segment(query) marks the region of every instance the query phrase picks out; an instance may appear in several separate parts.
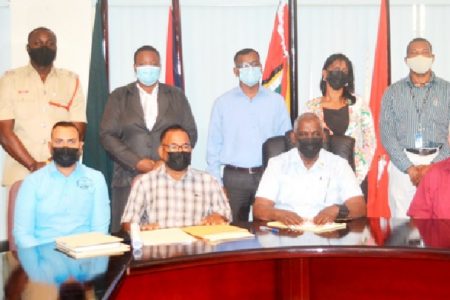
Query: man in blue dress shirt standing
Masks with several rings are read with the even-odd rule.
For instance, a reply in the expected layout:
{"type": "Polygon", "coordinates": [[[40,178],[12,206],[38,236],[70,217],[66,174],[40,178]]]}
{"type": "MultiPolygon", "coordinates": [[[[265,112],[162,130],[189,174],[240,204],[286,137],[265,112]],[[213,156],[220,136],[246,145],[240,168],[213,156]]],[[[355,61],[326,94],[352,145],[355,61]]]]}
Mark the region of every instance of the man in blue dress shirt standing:
{"type": "Polygon", "coordinates": [[[233,217],[233,221],[247,221],[249,214],[262,173],[262,145],[266,139],[278,135],[282,135],[292,128],[286,106],[282,97],[260,85],[262,74],[260,58],[257,50],[245,48],[237,52],[234,57],[234,73],[239,79],[239,86],[232,89],[216,99],[212,110],[209,129],[207,148],[207,155],[208,171],[222,182],[230,202],[233,217]],[[222,166],[224,167],[222,180],[222,166]]]}

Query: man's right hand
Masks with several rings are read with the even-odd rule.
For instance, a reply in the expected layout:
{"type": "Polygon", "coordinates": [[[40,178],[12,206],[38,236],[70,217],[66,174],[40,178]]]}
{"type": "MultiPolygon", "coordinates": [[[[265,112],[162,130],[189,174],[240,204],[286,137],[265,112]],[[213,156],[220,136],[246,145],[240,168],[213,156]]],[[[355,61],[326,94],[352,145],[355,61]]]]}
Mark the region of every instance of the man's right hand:
{"type": "Polygon", "coordinates": [[[410,179],[412,183],[414,186],[418,186],[421,180],[425,174],[428,170],[430,166],[431,165],[419,165],[417,166],[412,166],[409,168],[408,168],[407,172],[410,177],[410,179]]]}
{"type": "Polygon", "coordinates": [[[30,172],[33,172],[38,170],[46,165],[46,162],[42,162],[42,161],[40,162],[35,162],[28,168],[30,172]]]}
{"type": "Polygon", "coordinates": [[[294,212],[286,210],[282,210],[278,209],[275,213],[275,220],[281,222],[286,225],[299,225],[303,223],[303,218],[294,212]]]}
{"type": "Polygon", "coordinates": [[[421,178],[421,174],[420,169],[418,166],[412,166],[407,169],[407,172],[413,185],[416,186],[417,186],[421,178]]]}
{"type": "Polygon", "coordinates": [[[157,223],[150,223],[148,224],[144,224],[140,226],[140,230],[142,231],[146,231],[151,230],[159,229],[159,224],[157,223]]]}
{"type": "Polygon", "coordinates": [[[150,159],[144,158],[146,159],[141,159],[136,165],[136,170],[140,173],[146,173],[153,170],[157,165],[155,161],[150,159]]]}

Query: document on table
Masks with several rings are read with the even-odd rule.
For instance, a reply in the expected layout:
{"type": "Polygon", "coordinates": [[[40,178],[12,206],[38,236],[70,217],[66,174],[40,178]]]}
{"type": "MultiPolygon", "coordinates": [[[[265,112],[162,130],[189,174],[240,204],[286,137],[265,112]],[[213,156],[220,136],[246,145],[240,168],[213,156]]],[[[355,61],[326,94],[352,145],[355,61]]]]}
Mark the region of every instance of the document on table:
{"type": "Polygon", "coordinates": [[[75,258],[80,258],[98,256],[123,254],[131,248],[127,245],[120,242],[124,239],[109,235],[97,232],[89,232],[56,238],[55,243],[57,249],[75,258]]]}
{"type": "Polygon", "coordinates": [[[145,231],[140,231],[142,243],[146,246],[151,246],[171,244],[186,244],[191,243],[196,241],[196,238],[188,234],[179,228],[169,228],[165,229],[160,229],[145,231]]]}
{"type": "Polygon", "coordinates": [[[312,221],[304,221],[302,224],[298,225],[285,225],[284,223],[276,221],[272,221],[267,223],[267,226],[272,227],[283,229],[287,229],[299,231],[306,231],[310,232],[319,233],[338,230],[346,228],[346,223],[328,223],[321,225],[314,224],[312,221]]]}
{"type": "Polygon", "coordinates": [[[224,241],[251,238],[255,236],[244,228],[239,227],[230,225],[203,225],[201,226],[192,226],[183,228],[184,231],[192,235],[211,242],[219,242],[224,241]]]}

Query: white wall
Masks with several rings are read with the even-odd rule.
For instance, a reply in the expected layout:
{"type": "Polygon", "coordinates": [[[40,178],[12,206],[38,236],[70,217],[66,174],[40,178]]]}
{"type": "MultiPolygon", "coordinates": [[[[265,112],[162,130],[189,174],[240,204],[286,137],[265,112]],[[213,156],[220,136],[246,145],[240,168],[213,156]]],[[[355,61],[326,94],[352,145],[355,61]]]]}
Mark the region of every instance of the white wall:
{"type": "MultiPolygon", "coordinates": [[[[26,51],[27,37],[29,32],[36,27],[44,26],[53,30],[57,37],[58,52],[55,63],[57,67],[67,68],[79,74],[82,87],[86,92],[89,72],[90,50],[94,3],[90,0],[42,0],[38,1],[28,0],[0,0],[0,50],[0,74],[8,69],[28,64],[28,55],[26,51]]],[[[7,197],[3,187],[0,192],[0,241],[6,240],[6,211],[7,197]]],[[[0,156],[0,162],[3,166],[4,153],[1,149],[0,156]]]]}
{"type": "MultiPolygon", "coordinates": [[[[238,83],[232,72],[234,53],[243,47],[252,47],[259,50],[263,62],[266,57],[278,0],[181,0],[181,11],[186,89],[199,129],[199,141],[193,155],[193,165],[201,169],[205,168],[206,139],[211,106],[215,98],[238,83]]],[[[298,0],[298,38],[299,82],[298,89],[300,110],[306,100],[320,95],[318,84],[322,66],[327,56],[336,52],[346,53],[354,64],[357,93],[366,97],[370,91],[373,58],[379,15],[379,0],[298,0]]],[[[93,6],[96,0],[10,0],[0,0],[0,70],[24,64],[27,60],[25,48],[27,34],[32,27],[43,25],[52,28],[58,36],[58,54],[56,65],[79,72],[85,91],[87,86],[93,6]],[[11,45],[11,52],[3,51],[6,45],[11,45]],[[11,20],[1,14],[8,14],[10,8],[11,20]]],[[[134,51],[143,44],[154,45],[160,52],[163,66],[165,62],[165,51],[169,0],[109,0],[110,58],[110,81],[112,89],[125,84],[135,79],[132,68],[134,51]]],[[[392,80],[396,81],[407,74],[407,69],[403,61],[407,42],[418,34],[431,40],[436,58],[434,69],[438,76],[450,80],[450,35],[444,34],[446,28],[450,28],[450,0],[391,0],[391,40],[392,80]]],[[[0,225],[0,240],[4,239],[3,229],[0,225]]],[[[0,198],[2,204],[6,198],[0,198]]]]}
{"type": "MultiPolygon", "coordinates": [[[[186,94],[190,102],[199,130],[199,140],[193,155],[193,165],[201,169],[205,169],[206,141],[210,112],[214,99],[238,83],[232,72],[233,64],[232,57],[237,50],[246,47],[253,47],[259,51],[263,62],[265,60],[272,30],[278,0],[182,0],[181,8],[186,94]]],[[[370,92],[374,50],[379,18],[379,0],[337,0],[333,1],[321,0],[298,0],[298,46],[299,78],[298,91],[300,112],[305,101],[320,95],[319,82],[324,61],[331,53],[342,52],[348,56],[354,64],[356,92],[367,99],[370,92]]],[[[168,7],[170,1],[116,0],[109,0],[110,10],[111,87],[115,88],[134,80],[132,54],[141,45],[150,44],[159,49],[164,65],[168,7]]],[[[442,36],[440,28],[446,28],[450,25],[447,17],[450,12],[450,1],[440,0],[419,1],[415,0],[391,0],[392,81],[397,80],[406,75],[408,70],[403,62],[407,42],[418,34],[430,39],[433,44],[436,57],[435,70],[439,76],[450,79],[450,56],[445,55],[450,52],[449,37],[442,36]]]]}

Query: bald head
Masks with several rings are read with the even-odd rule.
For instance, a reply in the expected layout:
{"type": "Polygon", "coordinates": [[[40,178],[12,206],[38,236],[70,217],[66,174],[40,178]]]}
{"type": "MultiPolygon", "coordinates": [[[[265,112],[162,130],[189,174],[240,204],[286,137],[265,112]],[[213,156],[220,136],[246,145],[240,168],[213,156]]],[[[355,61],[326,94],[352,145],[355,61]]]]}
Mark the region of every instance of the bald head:
{"type": "Polygon", "coordinates": [[[28,44],[32,43],[35,38],[35,36],[38,36],[43,33],[47,35],[52,39],[53,39],[56,44],[56,36],[54,32],[48,28],[44,27],[38,27],[34,29],[28,34],[28,44]]]}
{"type": "Polygon", "coordinates": [[[296,118],[294,125],[294,132],[297,133],[299,128],[301,127],[300,125],[306,123],[304,122],[309,122],[314,123],[317,127],[318,125],[318,130],[322,132],[323,130],[321,122],[319,118],[316,114],[309,112],[305,113],[304,113],[296,118]]]}

